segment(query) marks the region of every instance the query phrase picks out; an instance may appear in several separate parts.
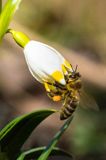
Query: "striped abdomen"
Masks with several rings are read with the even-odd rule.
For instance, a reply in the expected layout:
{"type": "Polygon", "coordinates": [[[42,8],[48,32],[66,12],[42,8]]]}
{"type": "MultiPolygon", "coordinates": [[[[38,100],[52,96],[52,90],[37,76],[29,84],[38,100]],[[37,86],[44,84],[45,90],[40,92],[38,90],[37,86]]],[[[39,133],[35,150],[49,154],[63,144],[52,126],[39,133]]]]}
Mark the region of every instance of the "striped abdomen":
{"type": "Polygon", "coordinates": [[[79,103],[79,99],[76,97],[74,97],[70,98],[72,97],[67,97],[67,100],[66,98],[65,102],[62,107],[60,111],[60,118],[61,120],[65,120],[66,119],[72,115],[76,108],[79,103]]]}

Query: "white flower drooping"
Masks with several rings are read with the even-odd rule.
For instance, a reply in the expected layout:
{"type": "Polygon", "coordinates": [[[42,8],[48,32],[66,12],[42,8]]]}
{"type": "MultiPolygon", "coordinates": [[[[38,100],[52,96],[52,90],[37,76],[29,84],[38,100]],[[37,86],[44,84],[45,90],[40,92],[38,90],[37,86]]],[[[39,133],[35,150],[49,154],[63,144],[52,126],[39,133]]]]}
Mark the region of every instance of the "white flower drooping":
{"type": "Polygon", "coordinates": [[[43,43],[36,41],[31,40],[25,45],[24,50],[25,57],[30,71],[33,76],[40,82],[42,83],[45,82],[51,82],[56,81],[61,84],[64,85],[66,84],[64,77],[65,71],[66,73],[65,67],[66,67],[72,70],[72,69],[71,65],[67,62],[61,54],[53,48],[43,43]]]}
{"type": "Polygon", "coordinates": [[[66,119],[72,115],[79,103],[80,96],[81,82],[81,77],[79,73],[78,71],[77,73],[77,65],[75,71],[70,64],[58,51],[51,47],[43,43],[36,41],[30,40],[26,35],[21,32],[18,32],[11,29],[8,29],[7,33],[12,33],[13,37],[17,44],[24,48],[24,52],[25,58],[29,69],[34,78],[40,82],[44,84],[48,96],[54,101],[61,101],[63,105],[62,106],[60,110],[60,119],[62,120],[66,119]]]}
{"type": "MultiPolygon", "coordinates": [[[[23,48],[24,48],[24,52],[27,64],[30,71],[34,78],[45,85],[45,83],[48,83],[55,84],[55,82],[57,82],[63,85],[66,85],[65,77],[64,76],[69,73],[67,73],[67,68],[72,74],[73,70],[72,67],[69,62],[65,60],[65,59],[58,51],[51,47],[43,43],[37,41],[31,40],[27,37],[24,33],[16,31],[12,29],[8,29],[7,32],[7,33],[11,33],[13,37],[17,44],[23,48]]],[[[48,91],[49,89],[45,86],[48,91]]]]}

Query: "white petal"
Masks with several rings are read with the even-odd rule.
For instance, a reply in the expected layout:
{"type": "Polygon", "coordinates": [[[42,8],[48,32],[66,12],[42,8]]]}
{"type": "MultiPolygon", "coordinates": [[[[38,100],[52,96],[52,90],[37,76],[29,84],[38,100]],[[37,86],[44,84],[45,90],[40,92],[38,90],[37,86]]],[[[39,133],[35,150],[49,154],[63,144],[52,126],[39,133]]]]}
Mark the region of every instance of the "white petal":
{"type": "Polygon", "coordinates": [[[50,47],[47,45],[40,42],[35,41],[31,41],[25,46],[24,51],[25,55],[28,66],[32,74],[36,79],[40,81],[40,82],[49,80],[53,79],[57,81],[58,81],[58,80],[54,75],[53,77],[53,73],[57,71],[61,73],[62,77],[62,79],[60,79],[59,82],[60,83],[64,85],[65,85],[65,81],[62,69],[62,64],[64,60],[64,59],[61,55],[61,54],[51,47],[50,47]]]}

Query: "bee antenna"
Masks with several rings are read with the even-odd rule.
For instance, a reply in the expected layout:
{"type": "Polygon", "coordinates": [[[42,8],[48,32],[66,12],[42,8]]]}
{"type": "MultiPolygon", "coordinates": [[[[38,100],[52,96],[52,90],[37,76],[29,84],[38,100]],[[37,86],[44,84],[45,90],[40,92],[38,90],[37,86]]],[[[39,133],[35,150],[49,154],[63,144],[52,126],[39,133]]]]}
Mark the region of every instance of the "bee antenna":
{"type": "Polygon", "coordinates": [[[74,71],[76,73],[78,66],[77,64],[76,67],[74,71]]]}
{"type": "Polygon", "coordinates": [[[74,70],[72,67],[73,72],[72,73],[73,76],[76,72],[78,67],[78,66],[77,64],[74,70]]]}

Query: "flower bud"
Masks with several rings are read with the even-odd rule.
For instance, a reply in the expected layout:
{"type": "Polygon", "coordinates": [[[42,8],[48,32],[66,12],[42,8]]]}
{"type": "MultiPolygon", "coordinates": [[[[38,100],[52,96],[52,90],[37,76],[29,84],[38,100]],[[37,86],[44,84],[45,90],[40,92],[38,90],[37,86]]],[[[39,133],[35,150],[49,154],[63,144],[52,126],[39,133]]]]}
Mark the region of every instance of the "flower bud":
{"type": "Polygon", "coordinates": [[[63,85],[67,84],[66,83],[64,76],[66,72],[65,66],[66,67],[71,70],[73,70],[72,69],[71,65],[67,62],[61,54],[53,48],[43,43],[36,41],[31,40],[25,45],[24,50],[25,57],[30,71],[35,78],[40,82],[42,83],[44,82],[48,82],[52,83],[56,81],[57,82],[63,85]]]}
{"type": "Polygon", "coordinates": [[[43,43],[36,41],[31,40],[31,42],[29,39],[24,33],[12,30],[13,29],[8,29],[7,33],[11,33],[13,37],[17,44],[24,48],[24,52],[28,67],[31,73],[35,79],[42,83],[48,82],[53,83],[57,82],[63,85],[65,85],[66,84],[65,77],[64,77],[67,73],[67,69],[71,71],[70,73],[73,72],[72,67],[69,63],[69,62],[65,60],[63,56],[57,51],[53,48],[43,43]]]}

